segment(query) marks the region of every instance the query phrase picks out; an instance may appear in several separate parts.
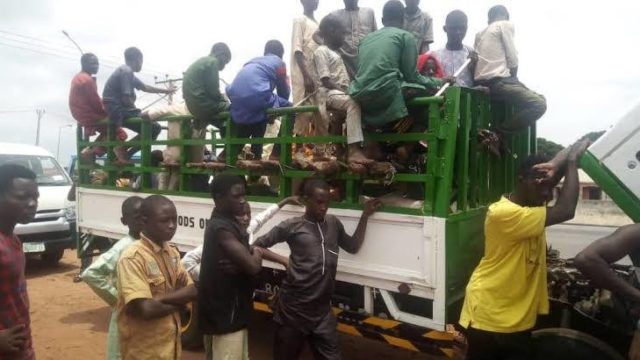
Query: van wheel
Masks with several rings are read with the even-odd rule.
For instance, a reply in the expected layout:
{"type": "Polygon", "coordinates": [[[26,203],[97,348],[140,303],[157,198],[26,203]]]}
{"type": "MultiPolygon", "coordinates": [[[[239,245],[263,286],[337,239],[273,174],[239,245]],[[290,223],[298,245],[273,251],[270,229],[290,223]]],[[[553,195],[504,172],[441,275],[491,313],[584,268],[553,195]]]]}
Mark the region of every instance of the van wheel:
{"type": "Polygon", "coordinates": [[[199,329],[198,320],[198,308],[196,302],[192,302],[180,313],[181,319],[181,336],[182,348],[190,350],[201,350],[203,347],[203,336],[199,329]]]}
{"type": "Polygon", "coordinates": [[[43,253],[42,252],[41,257],[42,261],[48,265],[57,265],[62,258],[64,254],[64,249],[48,249],[43,253]]]}

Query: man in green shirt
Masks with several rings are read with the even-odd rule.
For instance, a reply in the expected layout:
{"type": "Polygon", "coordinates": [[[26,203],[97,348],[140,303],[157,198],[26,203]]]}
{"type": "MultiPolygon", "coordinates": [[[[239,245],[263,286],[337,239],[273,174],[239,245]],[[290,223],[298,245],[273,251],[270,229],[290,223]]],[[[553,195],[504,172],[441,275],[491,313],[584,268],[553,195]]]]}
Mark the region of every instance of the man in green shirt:
{"type": "MultiPolygon", "coordinates": [[[[213,46],[209,55],[199,59],[190,66],[184,74],[183,79],[183,96],[189,111],[193,116],[193,127],[197,130],[201,130],[200,135],[196,135],[194,138],[204,139],[206,134],[204,130],[208,124],[212,124],[220,130],[220,133],[223,137],[225,133],[225,122],[217,116],[221,112],[228,110],[229,106],[227,101],[220,92],[219,85],[219,73],[231,61],[231,53],[229,47],[224,43],[216,43],[213,46]]],[[[204,146],[192,146],[190,161],[195,162],[201,162],[203,157],[204,146]]]]}
{"type": "Polygon", "coordinates": [[[415,37],[410,33],[402,29],[404,20],[404,6],[400,1],[392,0],[386,3],[383,9],[383,15],[382,22],[385,27],[368,35],[360,42],[359,49],[357,74],[349,89],[349,95],[361,105],[362,111],[362,121],[364,125],[377,128],[385,128],[388,124],[402,119],[408,116],[408,112],[403,94],[407,90],[423,91],[429,88],[436,88],[441,85],[441,81],[433,78],[428,78],[419,74],[417,70],[417,59],[418,55],[415,37]]]}

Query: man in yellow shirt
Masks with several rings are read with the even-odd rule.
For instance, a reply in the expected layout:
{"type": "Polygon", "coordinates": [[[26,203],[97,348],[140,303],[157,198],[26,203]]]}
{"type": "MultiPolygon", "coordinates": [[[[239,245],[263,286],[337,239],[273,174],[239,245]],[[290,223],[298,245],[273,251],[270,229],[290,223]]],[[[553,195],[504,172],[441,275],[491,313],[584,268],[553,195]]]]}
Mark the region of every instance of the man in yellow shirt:
{"type": "Polygon", "coordinates": [[[118,327],[122,360],[177,360],[181,358],[180,334],[181,323],[179,313],[183,306],[196,298],[197,292],[188,274],[181,264],[178,250],[168,243],[176,233],[177,213],[174,204],[167,198],[161,195],[151,195],[143,200],[141,207],[141,218],[143,225],[140,240],[133,243],[122,253],[117,265],[118,291],[118,327]]]}
{"type": "Polygon", "coordinates": [[[574,217],[579,189],[577,162],[588,146],[588,142],[580,142],[559,153],[548,163],[543,156],[534,155],[523,161],[518,171],[518,181],[515,191],[502,197],[499,201],[489,206],[485,222],[485,254],[469,280],[459,324],[467,329],[468,350],[466,359],[470,360],[485,359],[497,360],[504,359],[528,359],[530,355],[530,331],[535,326],[537,315],[549,313],[546,271],[546,250],[545,227],[564,222],[574,217]],[[552,198],[552,191],[564,175],[565,181],[554,207],[547,207],[546,203],[552,198]]]}

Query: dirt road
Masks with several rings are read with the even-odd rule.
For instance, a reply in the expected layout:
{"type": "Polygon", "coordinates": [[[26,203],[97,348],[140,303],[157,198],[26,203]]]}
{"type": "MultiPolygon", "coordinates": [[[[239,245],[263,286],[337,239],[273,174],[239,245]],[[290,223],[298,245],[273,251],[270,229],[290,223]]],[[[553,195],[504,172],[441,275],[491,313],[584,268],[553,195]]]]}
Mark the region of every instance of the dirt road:
{"type": "MultiPolygon", "coordinates": [[[[32,329],[36,353],[39,360],[81,360],[104,359],[107,328],[111,309],[105,304],[83,283],[73,283],[72,278],[79,270],[79,263],[73,251],[67,251],[63,259],[57,267],[46,266],[36,259],[28,261],[27,270],[28,288],[31,304],[32,329]]],[[[375,341],[345,335],[341,335],[341,339],[344,359],[383,359],[387,360],[402,359],[436,359],[425,355],[394,348],[375,341]]],[[[265,360],[270,359],[273,330],[268,314],[256,313],[255,320],[250,330],[250,352],[252,360],[265,360]]],[[[184,351],[183,360],[204,359],[203,353],[184,351]]],[[[308,354],[303,358],[310,359],[308,354]]]]}

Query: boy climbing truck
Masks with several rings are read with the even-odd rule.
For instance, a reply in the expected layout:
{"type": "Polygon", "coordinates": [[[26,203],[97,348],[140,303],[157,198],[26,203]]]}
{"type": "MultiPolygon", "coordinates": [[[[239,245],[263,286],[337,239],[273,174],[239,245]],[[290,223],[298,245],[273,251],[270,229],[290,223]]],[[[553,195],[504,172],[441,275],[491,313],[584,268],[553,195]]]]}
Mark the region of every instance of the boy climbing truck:
{"type": "MultiPolygon", "coordinates": [[[[489,205],[514,190],[519,163],[536,151],[536,130],[533,126],[504,136],[502,156],[498,156],[483,149],[477,135],[479,129],[494,129],[513,115],[512,109],[476,90],[451,86],[443,96],[419,97],[407,102],[408,109],[427,130],[413,133],[364,133],[365,153],[369,142],[380,144],[377,150],[393,154],[397,143],[414,141],[426,144],[413,152],[406,166],[395,166],[394,160],[373,163],[364,173],[351,173],[342,157],[313,158],[311,147],[326,144],[348,144],[345,136],[291,136],[295,114],[318,112],[317,106],[286,107],[266,110],[270,118],[280,117],[280,136],[272,138],[237,138],[237,130],[228,113],[219,113],[225,124],[225,137],[210,126],[206,139],[190,139],[190,116],[170,116],[159,119],[159,123],[179,122],[183,134],[176,140],[152,140],[151,123],[136,118],[124,120],[141,125],[141,160],[139,164],[124,167],[114,165],[113,147],[117,146],[113,133],[108,133],[108,141],[90,143],[109,149],[102,165],[83,164],[79,166],[78,197],[78,228],[86,242],[95,237],[122,238],[127,230],[119,224],[118,212],[123,200],[131,195],[131,188],[115,186],[124,178],[141,178],[140,194],[163,194],[173,201],[177,209],[178,228],[172,242],[184,253],[201,244],[213,206],[209,193],[189,189],[189,178],[196,176],[215,176],[220,172],[248,176],[247,198],[255,214],[297,192],[301,179],[320,175],[329,181],[331,202],[328,213],[340,220],[348,234],[353,234],[368,198],[379,198],[383,206],[369,218],[364,243],[357,254],[340,253],[332,305],[340,331],[356,336],[368,337],[410,350],[448,357],[453,356],[455,331],[451,325],[457,323],[469,278],[483,255],[485,214],[489,205]],[[151,146],[168,145],[181,147],[180,166],[171,168],[180,176],[179,188],[173,191],[152,189],[151,177],[166,171],[162,163],[152,166],[151,146]],[[243,157],[232,144],[281,144],[278,162],[243,157]],[[189,163],[185,148],[202,144],[214,155],[225,150],[226,162],[189,163]],[[101,181],[96,181],[95,172],[102,172],[101,181]]],[[[550,314],[539,319],[532,336],[536,348],[551,358],[569,350],[589,354],[589,359],[618,359],[627,352],[637,317],[624,305],[610,305],[626,314],[620,322],[599,298],[604,293],[592,285],[567,261],[550,252],[547,256],[550,314]]],[[[640,104],[587,151],[579,164],[620,206],[636,222],[640,220],[640,104]]],[[[266,302],[277,290],[286,273],[281,265],[264,261],[254,300],[255,310],[272,312],[266,302]]],[[[202,337],[197,331],[197,309],[192,305],[192,312],[183,314],[183,341],[187,347],[202,343],[202,337]]],[[[258,238],[286,219],[303,215],[304,208],[286,205],[253,236],[258,238]]],[[[635,281],[632,268],[616,265],[613,269],[630,282],[635,281]]],[[[288,244],[279,243],[270,250],[289,257],[288,244]]],[[[90,144],[79,136],[77,145],[80,151],[90,144]]]]}

